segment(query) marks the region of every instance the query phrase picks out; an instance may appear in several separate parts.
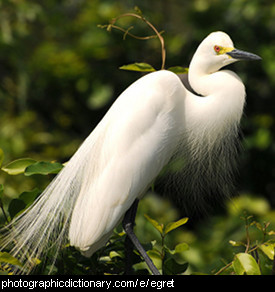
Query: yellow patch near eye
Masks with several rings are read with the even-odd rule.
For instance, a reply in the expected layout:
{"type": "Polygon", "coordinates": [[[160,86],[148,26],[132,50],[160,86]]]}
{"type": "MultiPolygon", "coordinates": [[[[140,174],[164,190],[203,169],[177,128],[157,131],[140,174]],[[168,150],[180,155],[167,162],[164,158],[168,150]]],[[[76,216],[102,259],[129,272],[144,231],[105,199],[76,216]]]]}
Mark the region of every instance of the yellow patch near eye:
{"type": "Polygon", "coordinates": [[[221,55],[226,53],[228,52],[230,52],[235,49],[232,47],[224,47],[215,45],[214,47],[214,51],[215,51],[217,55],[221,55]]]}

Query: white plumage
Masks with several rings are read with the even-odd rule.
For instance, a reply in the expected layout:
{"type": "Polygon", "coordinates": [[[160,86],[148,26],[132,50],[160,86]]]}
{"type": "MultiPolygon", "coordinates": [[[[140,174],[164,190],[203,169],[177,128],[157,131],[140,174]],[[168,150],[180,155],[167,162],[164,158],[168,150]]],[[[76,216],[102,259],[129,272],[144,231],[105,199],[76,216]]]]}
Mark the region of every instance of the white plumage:
{"type": "MultiPolygon", "coordinates": [[[[218,149],[218,145],[223,145],[224,136],[236,137],[237,128],[242,114],[245,97],[244,86],[236,74],[228,70],[216,71],[226,65],[235,61],[233,54],[236,51],[231,40],[225,33],[217,32],[211,34],[201,43],[190,64],[189,81],[193,89],[202,96],[195,95],[186,89],[176,74],[165,70],[151,73],[139,79],[121,94],[101,121],[64,168],[33,205],[11,223],[12,228],[0,239],[3,248],[15,242],[12,253],[25,263],[27,259],[42,257],[49,244],[54,242],[57,254],[59,249],[67,240],[85,255],[89,256],[106,243],[115,227],[121,220],[136,198],[141,198],[148,187],[177,150],[181,148],[187,160],[187,171],[195,180],[190,185],[197,182],[200,186],[198,173],[204,174],[206,169],[210,169],[210,162],[216,158],[214,151],[218,149]],[[216,46],[223,49],[224,53],[217,52],[216,46]]],[[[27,261],[24,272],[30,271],[32,267],[27,261]]],[[[212,168],[212,172],[218,169],[212,168]]]]}
{"type": "MultiPolygon", "coordinates": [[[[100,246],[104,245],[106,240],[105,235],[110,233],[118,223],[137,197],[140,197],[170,158],[178,144],[183,122],[182,110],[184,99],[180,98],[185,91],[177,76],[167,71],[161,71],[143,77],[128,88],[117,100],[95,130],[103,134],[100,138],[102,148],[91,148],[91,154],[87,159],[87,182],[83,186],[74,207],[69,234],[71,244],[79,248],[88,255],[92,253],[100,246]],[[154,90],[161,87],[161,91],[154,90]]],[[[92,143],[93,133],[89,145],[97,142],[98,136],[92,143]]]]}

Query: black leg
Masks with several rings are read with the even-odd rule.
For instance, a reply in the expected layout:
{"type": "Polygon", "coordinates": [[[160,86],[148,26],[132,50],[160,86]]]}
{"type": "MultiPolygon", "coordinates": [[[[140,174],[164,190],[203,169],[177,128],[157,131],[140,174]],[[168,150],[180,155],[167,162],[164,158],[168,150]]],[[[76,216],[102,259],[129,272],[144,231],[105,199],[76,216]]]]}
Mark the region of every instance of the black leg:
{"type": "Polygon", "coordinates": [[[122,223],[125,231],[128,237],[144,259],[146,263],[150,269],[153,275],[160,275],[159,271],[158,270],[142,246],[138,239],[134,233],[133,229],[137,210],[138,204],[139,201],[136,199],[130,208],[126,213],[122,223]]]}
{"type": "Polygon", "coordinates": [[[134,246],[131,240],[128,235],[126,235],[125,242],[125,275],[133,275],[134,273],[132,266],[133,266],[133,262],[134,252],[133,253],[134,246]]]}

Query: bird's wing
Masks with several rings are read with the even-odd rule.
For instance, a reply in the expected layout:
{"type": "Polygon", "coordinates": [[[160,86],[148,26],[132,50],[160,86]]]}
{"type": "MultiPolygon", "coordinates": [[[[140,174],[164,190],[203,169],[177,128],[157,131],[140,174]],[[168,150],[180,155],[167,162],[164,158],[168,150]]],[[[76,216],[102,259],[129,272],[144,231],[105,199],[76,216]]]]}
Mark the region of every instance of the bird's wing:
{"type": "Polygon", "coordinates": [[[137,197],[141,195],[171,157],[180,135],[184,110],[183,106],[185,94],[185,89],[177,76],[173,73],[166,71],[159,71],[147,75],[137,81],[122,93],[98,125],[84,142],[66,165],[35,202],[31,207],[13,220],[0,238],[0,251],[10,245],[14,246],[10,253],[24,263],[23,272],[30,272],[33,266],[32,259],[41,259],[44,253],[50,250],[53,263],[59,250],[69,237],[70,243],[84,251],[88,249],[92,252],[103,245],[123,215],[137,197]]]}
{"type": "Polygon", "coordinates": [[[178,143],[182,129],[185,91],[180,81],[176,75],[167,71],[160,71],[155,73],[151,73],[140,79],[123,92],[113,105],[95,130],[100,135],[93,141],[93,132],[86,142],[88,147],[94,143],[85,161],[86,166],[82,179],[82,186],[72,214],[69,233],[70,243],[84,251],[88,249],[92,251],[108,239],[104,235],[110,233],[136,198],[142,195],[148,186],[158,174],[171,157],[178,143]]]}

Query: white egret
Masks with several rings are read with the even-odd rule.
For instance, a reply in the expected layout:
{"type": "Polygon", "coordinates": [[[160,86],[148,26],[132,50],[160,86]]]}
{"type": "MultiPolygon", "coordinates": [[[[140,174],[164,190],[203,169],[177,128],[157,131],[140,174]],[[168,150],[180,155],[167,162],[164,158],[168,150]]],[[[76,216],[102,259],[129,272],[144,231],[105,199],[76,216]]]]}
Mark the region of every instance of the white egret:
{"type": "MultiPolygon", "coordinates": [[[[231,143],[237,136],[237,130],[242,114],[245,101],[245,88],[239,77],[231,71],[219,69],[238,60],[260,60],[257,55],[235,49],[229,36],[222,32],[214,32],[205,38],[199,46],[192,59],[188,75],[189,83],[196,94],[186,89],[177,75],[169,71],[162,70],[148,74],[135,82],[120,95],[100,122],[63,169],[32,206],[14,220],[9,226],[9,230],[1,239],[1,249],[13,244],[11,253],[25,264],[23,272],[29,272],[32,266],[28,263],[29,259],[43,257],[50,243],[55,245],[57,254],[61,246],[66,242],[80,250],[85,256],[89,256],[106,244],[114,229],[121,221],[127,210],[134,204],[127,215],[123,225],[131,239],[135,240],[132,228],[137,200],[141,198],[147,189],[163,168],[180,148],[187,160],[186,164],[190,187],[204,188],[205,179],[199,180],[206,175],[208,185],[225,182],[231,177],[234,151],[226,151],[231,148],[231,143]]],[[[158,272],[149,260],[148,262],[154,274],[158,272]]]]}

